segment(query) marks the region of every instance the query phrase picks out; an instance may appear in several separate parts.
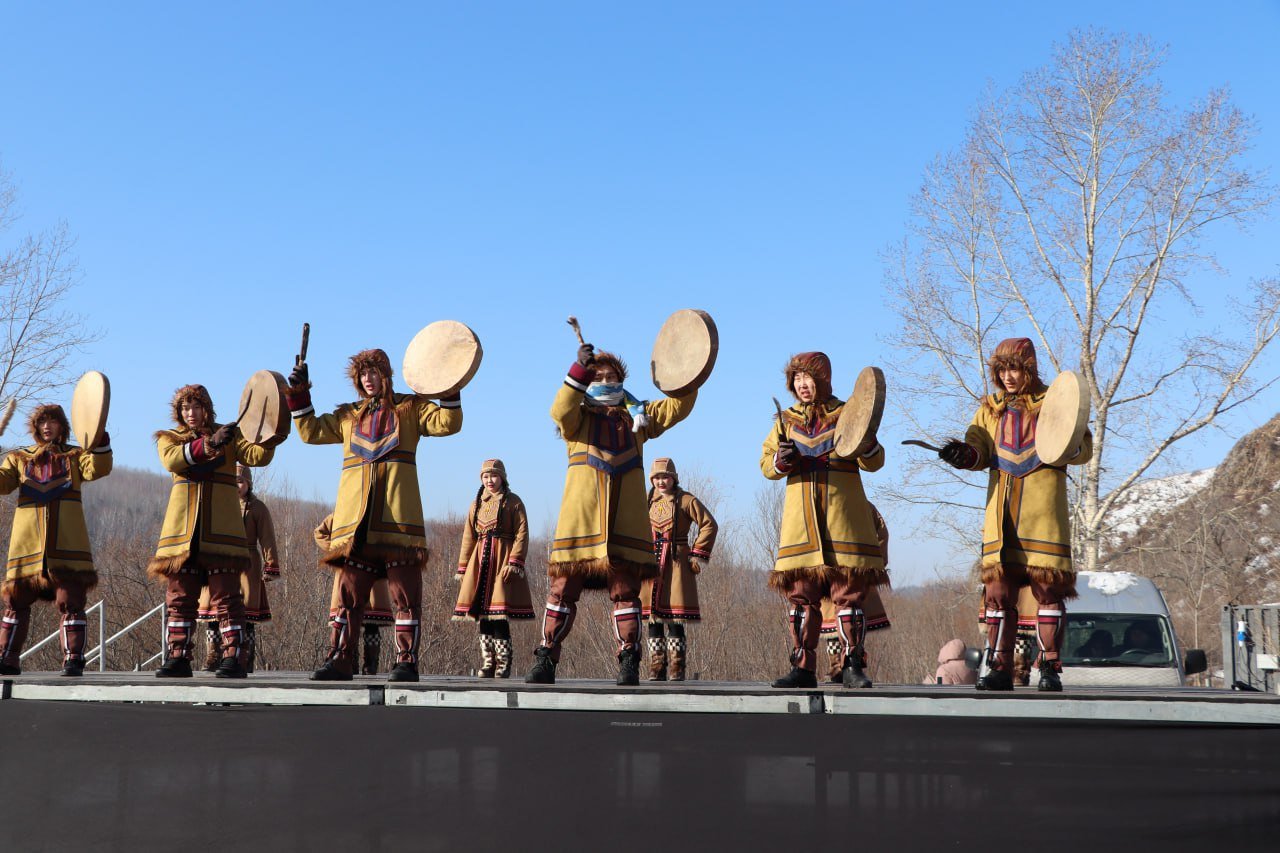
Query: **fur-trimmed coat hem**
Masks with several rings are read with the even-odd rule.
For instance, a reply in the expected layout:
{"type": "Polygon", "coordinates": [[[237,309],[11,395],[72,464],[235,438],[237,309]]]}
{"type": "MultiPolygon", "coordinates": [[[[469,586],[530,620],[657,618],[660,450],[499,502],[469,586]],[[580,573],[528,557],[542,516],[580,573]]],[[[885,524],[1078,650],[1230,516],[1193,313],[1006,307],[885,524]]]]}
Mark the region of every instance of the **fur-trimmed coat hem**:
{"type": "Polygon", "coordinates": [[[19,588],[33,589],[41,600],[51,600],[55,598],[58,583],[73,580],[88,590],[94,589],[98,583],[97,571],[59,568],[49,568],[46,573],[10,579],[6,579],[0,586],[0,596],[7,600],[12,596],[13,592],[19,588]]]}
{"type": "Polygon", "coordinates": [[[1007,565],[998,562],[981,565],[981,581],[984,585],[1003,580],[1011,583],[1019,587],[1027,585],[1031,582],[1057,588],[1065,600],[1077,597],[1076,584],[1076,573],[1075,569],[1063,570],[1044,566],[1011,564],[1007,565]]]}
{"type": "Polygon", "coordinates": [[[645,564],[617,557],[605,557],[582,560],[550,563],[548,567],[548,577],[568,577],[585,576],[584,589],[604,589],[608,587],[610,575],[617,573],[628,573],[636,575],[641,581],[657,577],[659,572],[656,564],[645,564]]]}
{"type": "Polygon", "coordinates": [[[396,561],[412,562],[417,564],[420,570],[426,570],[429,551],[426,547],[403,546],[380,544],[365,544],[354,554],[355,542],[354,538],[349,538],[336,547],[329,549],[320,557],[319,564],[322,569],[338,570],[344,566],[347,558],[370,560],[383,562],[396,561]]]}
{"type": "Polygon", "coordinates": [[[243,557],[218,554],[200,554],[193,559],[188,551],[182,554],[165,557],[154,557],[149,561],[147,572],[151,577],[163,579],[179,572],[184,568],[202,571],[245,572],[250,568],[251,562],[247,555],[243,557]]]}
{"type": "Polygon", "coordinates": [[[827,585],[845,580],[853,576],[862,577],[872,587],[890,584],[888,571],[883,568],[858,568],[821,565],[812,567],[771,571],[768,581],[769,587],[780,592],[785,592],[798,580],[803,579],[827,585]]]}

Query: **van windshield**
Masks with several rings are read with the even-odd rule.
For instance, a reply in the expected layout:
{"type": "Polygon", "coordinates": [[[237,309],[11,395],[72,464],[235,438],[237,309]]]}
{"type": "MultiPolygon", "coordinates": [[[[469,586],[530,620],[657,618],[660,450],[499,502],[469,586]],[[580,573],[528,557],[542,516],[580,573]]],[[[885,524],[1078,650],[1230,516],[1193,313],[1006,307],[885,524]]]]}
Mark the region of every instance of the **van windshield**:
{"type": "Polygon", "coordinates": [[[1062,655],[1063,664],[1074,666],[1124,666],[1163,667],[1174,666],[1173,644],[1167,620],[1147,614],[1128,615],[1112,614],[1072,614],[1068,609],[1066,634],[1062,655]]]}

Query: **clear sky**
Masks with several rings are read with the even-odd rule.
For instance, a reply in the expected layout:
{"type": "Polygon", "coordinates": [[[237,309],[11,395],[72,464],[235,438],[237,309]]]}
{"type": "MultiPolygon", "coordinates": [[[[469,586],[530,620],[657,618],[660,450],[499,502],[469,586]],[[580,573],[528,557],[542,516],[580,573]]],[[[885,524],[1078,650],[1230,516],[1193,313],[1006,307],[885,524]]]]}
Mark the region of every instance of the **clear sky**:
{"type": "MultiPolygon", "coordinates": [[[[166,423],[171,390],[190,381],[208,385],[223,418],[232,418],[244,380],[257,369],[289,370],[303,320],[312,323],[310,362],[318,407],[353,398],[343,374],[347,356],[369,346],[383,346],[398,369],[406,344],[427,322],[448,317],[471,324],[485,344],[486,362],[463,396],[466,424],[460,436],[425,443],[419,454],[428,516],[462,510],[473,495],[481,460],[501,455],[539,527],[555,520],[565,455],[546,412],[577,345],[564,317],[577,314],[589,339],[628,358],[637,395],[652,396],[646,362],[662,318],[682,306],[711,311],[720,329],[722,358],[691,419],[648,449],[719,478],[729,494],[723,515],[744,515],[764,482],[756,464],[789,353],[818,347],[834,358],[837,394],[847,393],[860,366],[887,360],[878,338],[893,320],[882,303],[880,251],[903,234],[908,201],[930,159],[957,144],[984,85],[1010,86],[1073,27],[1090,25],[1147,34],[1171,49],[1163,77],[1173,98],[1183,102],[1224,83],[1262,126],[1254,164],[1271,168],[1280,154],[1276,2],[1193,3],[483,3],[0,4],[0,162],[20,183],[27,230],[68,221],[84,274],[75,305],[105,334],[79,365],[109,374],[114,398],[110,425],[118,463],[159,470],[150,434],[166,423]]],[[[1212,242],[1232,281],[1275,274],[1280,227],[1273,218],[1244,235],[1225,230],[1212,242]]],[[[288,442],[272,466],[305,496],[332,499],[340,451],[288,442]]],[[[968,562],[912,535],[913,517],[890,513],[898,582],[923,580],[968,562]]],[[[1273,392],[1189,449],[1189,468],[1215,464],[1237,435],[1268,419],[1280,405],[1273,392]]]]}

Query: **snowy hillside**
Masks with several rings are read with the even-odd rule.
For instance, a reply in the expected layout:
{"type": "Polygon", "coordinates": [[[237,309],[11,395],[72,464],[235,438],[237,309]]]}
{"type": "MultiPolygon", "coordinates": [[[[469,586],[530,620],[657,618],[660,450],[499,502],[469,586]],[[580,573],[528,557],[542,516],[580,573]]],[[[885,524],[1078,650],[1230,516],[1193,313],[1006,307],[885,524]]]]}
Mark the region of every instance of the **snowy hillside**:
{"type": "Polygon", "coordinates": [[[1130,488],[1127,494],[1118,501],[1108,516],[1109,528],[1112,536],[1132,536],[1149,520],[1155,516],[1167,513],[1207,486],[1212,479],[1216,468],[1207,468],[1202,470],[1140,481],[1130,488]]]}

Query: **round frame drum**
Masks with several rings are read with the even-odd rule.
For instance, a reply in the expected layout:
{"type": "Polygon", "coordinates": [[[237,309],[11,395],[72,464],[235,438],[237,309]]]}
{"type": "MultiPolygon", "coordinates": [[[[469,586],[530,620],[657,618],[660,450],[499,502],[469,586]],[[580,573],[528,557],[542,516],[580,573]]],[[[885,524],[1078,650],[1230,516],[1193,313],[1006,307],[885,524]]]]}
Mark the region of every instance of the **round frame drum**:
{"type": "Polygon", "coordinates": [[[882,418],[886,395],[886,385],[883,372],[879,367],[868,366],[860,372],[849,400],[843,406],[836,426],[835,447],[837,456],[850,457],[855,455],[863,443],[878,430],[882,418]]]}
{"type": "Polygon", "coordinates": [[[651,376],[655,386],[667,397],[681,397],[699,388],[710,376],[718,356],[718,331],[712,317],[704,311],[693,309],[682,309],[672,314],[664,323],[656,338],[651,357],[651,376]]]}
{"type": "Polygon", "coordinates": [[[289,436],[292,421],[285,397],[287,381],[280,373],[268,370],[261,370],[254,373],[247,382],[242,393],[240,404],[241,415],[238,426],[245,439],[255,444],[273,446],[281,443],[289,436]]]}
{"type": "Polygon", "coordinates": [[[403,374],[408,385],[415,393],[429,397],[447,396],[462,389],[476,374],[483,359],[483,348],[476,334],[465,324],[450,320],[441,320],[429,324],[416,335],[406,349],[403,364],[403,374]]]}
{"type": "Polygon", "coordinates": [[[1035,440],[1036,452],[1043,464],[1047,466],[1061,466],[1074,456],[1081,443],[1090,415],[1090,396],[1082,378],[1075,371],[1064,371],[1051,384],[1042,402],[1037,419],[1035,440]]]}
{"type": "Polygon", "coordinates": [[[73,394],[70,419],[73,433],[80,446],[86,450],[91,450],[100,445],[104,436],[110,405],[110,383],[105,375],[97,371],[88,371],[79,380],[73,394]]]}

